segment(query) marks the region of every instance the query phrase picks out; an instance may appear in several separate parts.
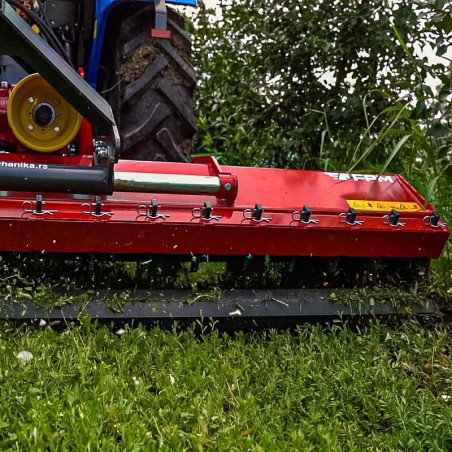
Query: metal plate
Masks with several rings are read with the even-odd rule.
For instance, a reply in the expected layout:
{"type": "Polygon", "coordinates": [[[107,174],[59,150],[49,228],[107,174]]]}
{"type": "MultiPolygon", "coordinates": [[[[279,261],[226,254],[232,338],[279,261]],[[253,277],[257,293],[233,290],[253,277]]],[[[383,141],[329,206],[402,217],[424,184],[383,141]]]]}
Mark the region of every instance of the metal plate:
{"type": "MultiPolygon", "coordinates": [[[[39,309],[30,301],[17,302],[9,305],[3,304],[0,308],[0,318],[14,320],[76,320],[82,313],[100,321],[124,321],[161,322],[165,323],[203,321],[207,324],[213,320],[223,329],[274,327],[287,327],[306,322],[313,322],[340,319],[387,316],[430,315],[437,313],[437,307],[431,303],[425,306],[417,305],[408,306],[402,305],[396,308],[388,304],[371,306],[344,305],[330,300],[332,290],[289,290],[280,289],[268,291],[234,290],[224,292],[214,301],[202,301],[200,296],[194,302],[194,295],[188,291],[158,291],[134,293],[119,312],[110,310],[103,299],[114,294],[94,294],[90,302],[84,304],[78,303],[48,310],[39,309]]],[[[338,299],[345,297],[348,291],[334,291],[338,299]]],[[[204,299],[212,297],[207,294],[204,299]]]]}

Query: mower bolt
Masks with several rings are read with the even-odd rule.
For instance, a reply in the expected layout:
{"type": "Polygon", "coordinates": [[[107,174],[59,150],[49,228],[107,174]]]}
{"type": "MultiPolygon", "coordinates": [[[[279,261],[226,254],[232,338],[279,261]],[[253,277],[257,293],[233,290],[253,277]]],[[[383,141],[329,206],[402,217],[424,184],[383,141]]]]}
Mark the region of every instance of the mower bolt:
{"type": "Polygon", "coordinates": [[[28,128],[29,131],[33,131],[34,127],[30,124],[29,123],[28,128]]]}
{"type": "Polygon", "coordinates": [[[28,100],[28,102],[32,104],[33,102],[34,104],[35,99],[33,97],[29,97],[28,100]]]}
{"type": "Polygon", "coordinates": [[[57,125],[55,128],[54,126],[54,131],[57,133],[61,132],[60,131],[60,129],[57,125]]]}
{"type": "Polygon", "coordinates": [[[233,186],[229,183],[226,183],[224,186],[225,191],[230,191],[232,187],[233,186]]]}

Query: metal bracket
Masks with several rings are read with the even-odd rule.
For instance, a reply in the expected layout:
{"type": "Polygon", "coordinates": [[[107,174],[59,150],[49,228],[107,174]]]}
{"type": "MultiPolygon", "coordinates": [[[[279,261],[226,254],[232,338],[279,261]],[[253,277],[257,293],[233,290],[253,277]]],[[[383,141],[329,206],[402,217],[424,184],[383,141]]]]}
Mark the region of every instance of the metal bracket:
{"type": "Polygon", "coordinates": [[[219,220],[223,217],[219,216],[216,216],[212,215],[213,208],[212,207],[210,202],[205,201],[203,207],[201,208],[194,208],[192,211],[192,217],[198,219],[204,220],[207,221],[215,220],[219,220]]]}
{"type": "Polygon", "coordinates": [[[434,228],[442,228],[446,227],[446,223],[442,221],[440,221],[440,216],[438,212],[433,210],[430,216],[425,216],[423,219],[424,223],[426,226],[430,226],[434,228]]]}
{"type": "Polygon", "coordinates": [[[348,211],[345,213],[340,213],[339,216],[339,222],[347,224],[351,226],[355,226],[362,225],[364,221],[365,220],[356,220],[357,215],[356,210],[350,207],[348,211]]]}
{"type": "Polygon", "coordinates": [[[312,224],[316,224],[320,221],[317,219],[312,219],[310,218],[311,214],[311,210],[309,206],[305,205],[304,205],[301,211],[297,210],[293,211],[292,216],[293,221],[301,222],[302,223],[307,224],[314,223],[312,224]],[[299,219],[294,217],[299,216],[299,219]]]}
{"type": "Polygon", "coordinates": [[[383,224],[388,225],[394,227],[404,227],[406,223],[400,222],[399,221],[400,214],[394,209],[392,209],[390,214],[388,215],[383,215],[382,220],[383,224]]]}
{"type": "Polygon", "coordinates": [[[154,0],[155,10],[155,28],[151,30],[151,38],[171,39],[171,31],[167,29],[167,10],[165,0],[154,0]]]}
{"type": "Polygon", "coordinates": [[[25,201],[22,203],[23,211],[26,213],[31,213],[35,215],[47,215],[45,214],[52,215],[57,212],[59,211],[57,210],[43,210],[43,206],[45,203],[43,199],[42,195],[36,195],[36,200],[34,201],[25,201]]]}
{"type": "Polygon", "coordinates": [[[159,206],[156,199],[152,199],[151,204],[147,206],[145,205],[139,205],[137,209],[137,212],[139,216],[144,216],[147,218],[154,220],[161,219],[165,220],[165,219],[170,217],[170,215],[168,214],[159,214],[158,211],[159,206]]]}
{"type": "Polygon", "coordinates": [[[260,203],[256,203],[254,209],[248,208],[250,209],[245,209],[243,212],[243,217],[248,220],[251,220],[257,222],[269,222],[273,219],[270,217],[263,217],[264,210],[261,204],[260,203]],[[252,215],[247,215],[250,214],[252,215]]]}
{"type": "Polygon", "coordinates": [[[81,205],[82,211],[82,213],[94,216],[95,217],[103,217],[105,216],[110,217],[115,214],[113,213],[115,212],[102,212],[102,206],[104,205],[101,201],[101,197],[96,197],[94,203],[84,203],[81,205]],[[83,208],[86,208],[90,210],[83,210],[83,208]]]}

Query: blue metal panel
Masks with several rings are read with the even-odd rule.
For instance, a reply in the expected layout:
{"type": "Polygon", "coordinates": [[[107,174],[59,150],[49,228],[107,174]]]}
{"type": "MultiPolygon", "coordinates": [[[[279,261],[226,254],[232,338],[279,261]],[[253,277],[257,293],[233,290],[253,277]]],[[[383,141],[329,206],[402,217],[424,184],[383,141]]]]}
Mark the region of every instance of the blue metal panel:
{"type": "MultiPolygon", "coordinates": [[[[95,9],[95,13],[96,19],[94,36],[92,44],[89,62],[89,66],[87,72],[87,80],[92,87],[96,89],[97,79],[97,74],[102,48],[105,32],[108,14],[109,14],[110,10],[119,4],[124,2],[127,0],[96,0],[95,9]]],[[[167,0],[167,3],[182,6],[190,6],[197,7],[197,0],[167,0]]],[[[153,0],[144,0],[145,3],[153,3],[153,0]]]]}

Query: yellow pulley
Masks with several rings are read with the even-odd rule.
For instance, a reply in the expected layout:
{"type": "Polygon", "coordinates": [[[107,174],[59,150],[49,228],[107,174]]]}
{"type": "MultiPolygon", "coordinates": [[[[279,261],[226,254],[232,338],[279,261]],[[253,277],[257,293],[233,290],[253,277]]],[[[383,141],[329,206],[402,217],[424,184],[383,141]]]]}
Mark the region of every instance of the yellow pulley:
{"type": "Polygon", "coordinates": [[[38,74],[33,74],[24,78],[15,86],[10,95],[7,106],[7,115],[9,124],[17,140],[30,149],[44,153],[51,152],[64,148],[75,138],[79,130],[82,119],[81,115],[38,74]]]}

